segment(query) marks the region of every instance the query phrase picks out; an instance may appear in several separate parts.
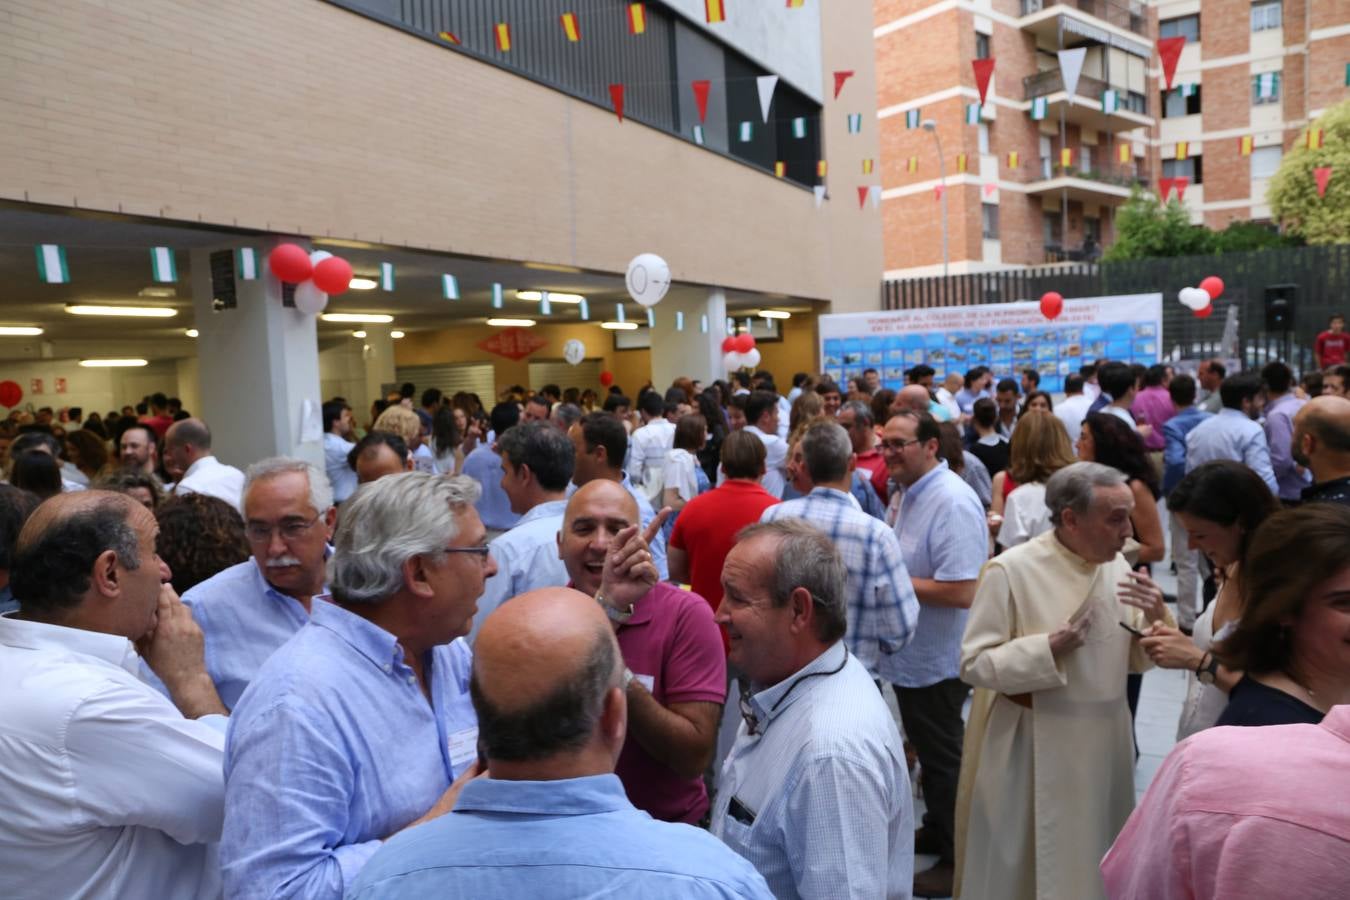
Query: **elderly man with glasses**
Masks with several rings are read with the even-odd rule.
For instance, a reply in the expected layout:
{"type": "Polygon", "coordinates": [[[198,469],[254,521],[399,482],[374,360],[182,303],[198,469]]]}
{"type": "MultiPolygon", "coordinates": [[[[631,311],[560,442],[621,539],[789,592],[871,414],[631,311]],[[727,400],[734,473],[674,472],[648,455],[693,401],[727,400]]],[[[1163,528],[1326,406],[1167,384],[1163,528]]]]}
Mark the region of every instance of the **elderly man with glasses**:
{"type": "Polygon", "coordinates": [[[496,571],[475,506],[479,488],[470,478],[409,472],[362,485],[345,506],[328,571],[331,595],[313,599],[309,621],[262,666],[234,712],[225,751],[225,819],[220,851],[226,897],[342,898],[363,866],[391,835],[449,812],[463,784],[477,773],[477,721],[468,690],[472,655],[465,640],[486,580],[496,571]]]}
{"type": "Polygon", "coordinates": [[[245,532],[253,557],[224,570],[187,591],[182,598],[204,633],[207,669],[225,705],[232,709],[261,665],[308,621],[313,597],[325,592],[325,563],[336,517],[330,484],[323,470],[303,460],[278,457],[262,460],[248,469],[242,495],[245,532]]]}

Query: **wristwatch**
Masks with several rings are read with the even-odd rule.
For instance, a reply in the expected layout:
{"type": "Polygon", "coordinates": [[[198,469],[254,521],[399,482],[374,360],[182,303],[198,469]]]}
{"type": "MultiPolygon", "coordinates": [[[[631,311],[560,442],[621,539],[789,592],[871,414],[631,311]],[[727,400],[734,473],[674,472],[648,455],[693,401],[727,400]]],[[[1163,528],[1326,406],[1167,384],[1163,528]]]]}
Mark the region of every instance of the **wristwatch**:
{"type": "Polygon", "coordinates": [[[1218,660],[1211,654],[1206,652],[1202,655],[1202,659],[1195,672],[1197,678],[1202,684],[1209,685],[1215,684],[1217,674],[1219,666],[1218,660]]]}
{"type": "Polygon", "coordinates": [[[634,613],[634,609],[632,605],[625,611],[618,610],[606,602],[601,592],[599,590],[594,596],[595,601],[599,604],[611,621],[620,624],[625,624],[630,620],[634,613]]]}

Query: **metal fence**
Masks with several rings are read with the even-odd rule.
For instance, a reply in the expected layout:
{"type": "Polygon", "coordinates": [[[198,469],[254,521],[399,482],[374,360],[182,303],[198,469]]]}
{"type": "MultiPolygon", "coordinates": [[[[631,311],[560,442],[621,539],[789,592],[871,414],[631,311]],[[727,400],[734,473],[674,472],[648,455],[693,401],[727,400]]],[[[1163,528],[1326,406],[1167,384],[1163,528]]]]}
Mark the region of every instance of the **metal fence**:
{"type": "Polygon", "coordinates": [[[1176,257],[1114,262],[1084,263],[950,276],[885,281],[882,287],[883,309],[909,309],[1033,300],[1052,290],[1068,298],[1161,292],[1164,296],[1162,355],[1169,359],[1194,358],[1222,353],[1221,343],[1229,308],[1237,309],[1239,354],[1245,367],[1257,367],[1272,359],[1282,359],[1300,371],[1313,365],[1311,346],[1333,312],[1350,313],[1350,245],[1284,248],[1209,256],[1176,257]],[[1193,287],[1210,274],[1220,277],[1226,286],[1212,316],[1201,320],[1176,300],[1178,290],[1193,287]],[[1267,290],[1292,285],[1292,323],[1288,331],[1266,329],[1267,290]]]}

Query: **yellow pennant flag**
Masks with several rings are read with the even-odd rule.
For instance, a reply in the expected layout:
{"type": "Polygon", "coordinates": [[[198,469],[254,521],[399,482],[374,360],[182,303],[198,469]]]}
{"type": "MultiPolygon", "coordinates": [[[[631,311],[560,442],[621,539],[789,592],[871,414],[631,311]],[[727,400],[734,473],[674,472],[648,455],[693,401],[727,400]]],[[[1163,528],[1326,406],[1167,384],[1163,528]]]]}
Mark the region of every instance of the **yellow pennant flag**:
{"type": "Polygon", "coordinates": [[[724,5],[724,0],[705,0],[705,4],[706,20],[708,24],[719,23],[725,21],[726,15],[724,5]]]}
{"type": "Polygon", "coordinates": [[[818,177],[822,178],[826,177],[828,168],[827,160],[818,160],[816,170],[818,177]]]}
{"type": "Polygon", "coordinates": [[[1119,144],[1117,149],[1118,157],[1118,162],[1122,164],[1129,164],[1132,160],[1132,146],[1127,142],[1119,144]]]}
{"type": "Polygon", "coordinates": [[[1307,145],[1308,149],[1318,149],[1322,147],[1324,142],[1324,137],[1322,129],[1309,129],[1307,136],[1307,145]]]}
{"type": "Polygon", "coordinates": [[[1017,169],[1019,165],[1019,155],[1018,151],[1010,151],[1007,155],[1007,166],[1011,169],[1017,169]]]}
{"type": "Polygon", "coordinates": [[[560,20],[568,42],[579,42],[580,38],[579,28],[577,14],[569,12],[561,15],[560,20]]]}
{"type": "Polygon", "coordinates": [[[508,23],[497,23],[494,28],[496,47],[500,52],[506,52],[511,50],[511,40],[510,27],[508,23]]]}
{"type": "Polygon", "coordinates": [[[801,8],[804,6],[805,0],[787,0],[786,4],[787,8],[801,8]]]}
{"type": "Polygon", "coordinates": [[[776,177],[782,178],[785,174],[785,163],[781,161],[774,162],[774,173],[776,177]]]}
{"type": "Polygon", "coordinates": [[[1073,155],[1072,148],[1061,148],[1060,155],[1060,166],[1066,169],[1072,166],[1073,155]]]}
{"type": "Polygon", "coordinates": [[[869,158],[862,161],[862,173],[866,175],[868,174],[872,174],[874,166],[874,160],[869,158]]]}
{"type": "Polygon", "coordinates": [[[965,173],[967,170],[968,155],[964,153],[956,155],[956,165],[958,173],[965,173]]]}
{"type": "Polygon", "coordinates": [[[1250,156],[1253,151],[1253,137],[1249,135],[1243,136],[1239,139],[1239,152],[1241,156],[1250,156]]]}
{"type": "Polygon", "coordinates": [[[918,160],[916,156],[912,156],[908,158],[907,165],[907,171],[912,174],[917,172],[918,166],[918,160]]]}
{"type": "Polygon", "coordinates": [[[645,5],[642,3],[630,3],[628,7],[628,21],[630,34],[637,35],[645,33],[646,28],[645,11],[645,5]]]}
{"type": "Polygon", "coordinates": [[[1180,160],[1186,160],[1189,156],[1189,141],[1178,141],[1176,145],[1175,159],[1180,160]]]}

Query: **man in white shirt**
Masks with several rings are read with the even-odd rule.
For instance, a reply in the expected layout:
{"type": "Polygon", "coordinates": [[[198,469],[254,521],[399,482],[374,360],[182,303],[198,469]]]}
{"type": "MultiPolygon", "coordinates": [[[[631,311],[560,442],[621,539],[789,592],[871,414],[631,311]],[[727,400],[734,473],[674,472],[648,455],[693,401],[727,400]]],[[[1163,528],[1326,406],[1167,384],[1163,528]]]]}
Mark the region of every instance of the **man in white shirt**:
{"type": "Polygon", "coordinates": [[[348,456],[355,445],[351,438],[354,425],[350,406],[343,401],[335,399],[323,404],[322,415],[325,433],[324,438],[325,469],[334,493],[334,503],[342,503],[357,489],[357,474],[348,461],[348,456]]]}
{"type": "Polygon", "coordinates": [[[761,481],[763,488],[775,497],[781,498],[786,484],[785,476],[788,450],[787,443],[778,436],[779,418],[778,395],[770,391],[753,391],[748,398],[746,406],[746,431],[757,436],[764,443],[766,451],[765,474],[761,481]]]}
{"type": "MultiPolygon", "coordinates": [[[[646,488],[648,478],[661,475],[666,452],[673,448],[675,426],[665,418],[665,402],[656,391],[647,391],[639,400],[639,408],[644,424],[631,435],[629,456],[626,471],[632,483],[642,489],[646,488]]],[[[656,493],[659,500],[659,489],[656,493]]]]}
{"type": "Polygon", "coordinates": [[[961,417],[961,409],[955,398],[957,393],[961,390],[964,384],[964,379],[959,373],[951,372],[946,375],[943,385],[936,390],[936,401],[949,411],[949,421],[959,421],[961,417]]]}
{"type": "Polygon", "coordinates": [[[237,509],[241,509],[241,500],[244,483],[244,473],[236,468],[221,463],[211,454],[211,433],[205,422],[199,419],[189,418],[173,424],[166,433],[164,451],[166,471],[177,480],[174,493],[202,493],[222,499],[237,509]]]}
{"type": "Polygon", "coordinates": [[[1129,425],[1131,429],[1138,430],[1131,408],[1137,394],[1137,379],[1131,367],[1121,362],[1111,361],[1102,366],[1098,373],[1098,379],[1102,392],[1110,398],[1109,402],[1099,411],[1116,416],[1129,425]]]}
{"type": "Polygon", "coordinates": [[[89,490],[48,499],[28,520],[16,546],[11,576],[20,611],[0,621],[0,787],[7,813],[0,817],[0,895],[7,898],[220,897],[221,885],[214,844],[220,837],[223,814],[224,709],[203,665],[201,633],[168,584],[171,573],[155,551],[157,527],[152,514],[128,496],[89,490]],[[170,692],[173,702],[139,679],[139,651],[170,692]]]}
{"type": "Polygon", "coordinates": [[[1066,377],[1064,384],[1066,399],[1054,405],[1053,412],[1064,425],[1071,442],[1076,442],[1081,430],[1082,422],[1092,401],[1084,391],[1084,378],[1078,374],[1071,374],[1066,377]]]}

